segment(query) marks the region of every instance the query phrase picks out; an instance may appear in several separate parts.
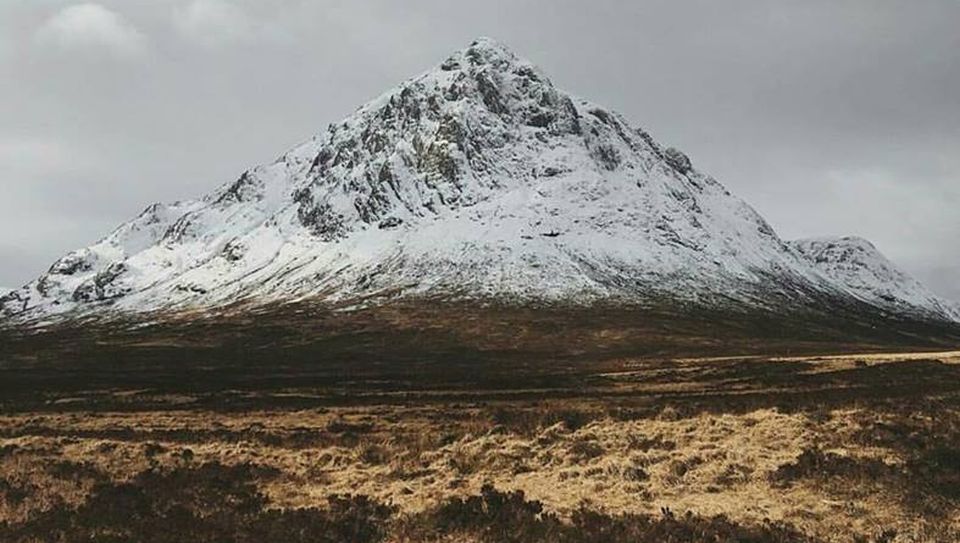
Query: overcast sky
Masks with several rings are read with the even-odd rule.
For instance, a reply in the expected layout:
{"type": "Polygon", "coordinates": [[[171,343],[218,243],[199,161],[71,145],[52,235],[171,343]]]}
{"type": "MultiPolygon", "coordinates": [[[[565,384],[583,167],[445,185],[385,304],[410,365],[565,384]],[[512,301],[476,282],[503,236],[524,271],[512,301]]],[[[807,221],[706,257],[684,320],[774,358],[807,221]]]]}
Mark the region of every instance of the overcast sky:
{"type": "Polygon", "coordinates": [[[495,37],[543,68],[559,87],[618,111],[666,145],[686,150],[696,165],[755,207],[784,238],[840,234],[859,234],[941,294],[960,299],[960,1],[764,1],[484,1],[129,0],[92,2],[0,0],[0,286],[19,286],[43,272],[59,255],[97,240],[150,203],[196,197],[320,131],[395,84],[429,68],[480,35],[495,37]]]}

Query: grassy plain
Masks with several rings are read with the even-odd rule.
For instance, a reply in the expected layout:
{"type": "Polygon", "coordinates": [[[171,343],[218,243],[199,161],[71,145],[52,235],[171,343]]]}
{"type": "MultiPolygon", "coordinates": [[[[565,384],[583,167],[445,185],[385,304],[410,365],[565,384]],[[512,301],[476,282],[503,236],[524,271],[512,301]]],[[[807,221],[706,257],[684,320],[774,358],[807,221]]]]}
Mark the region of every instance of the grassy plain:
{"type": "Polygon", "coordinates": [[[467,312],[441,307],[333,313],[309,307],[283,312],[290,320],[243,314],[183,318],[161,324],[89,322],[82,328],[50,328],[39,333],[7,332],[0,353],[0,542],[343,541],[876,541],[960,541],[960,352],[943,349],[951,341],[905,324],[896,338],[861,329],[836,330],[706,316],[701,320],[668,318],[651,312],[503,309],[467,312]]]}

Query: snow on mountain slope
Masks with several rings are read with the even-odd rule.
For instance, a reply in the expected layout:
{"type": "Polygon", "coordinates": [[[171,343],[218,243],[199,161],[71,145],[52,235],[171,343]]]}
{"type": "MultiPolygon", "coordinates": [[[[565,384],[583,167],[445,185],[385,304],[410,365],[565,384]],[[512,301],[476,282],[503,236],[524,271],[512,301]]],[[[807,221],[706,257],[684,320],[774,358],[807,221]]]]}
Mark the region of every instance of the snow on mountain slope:
{"type": "MultiPolygon", "coordinates": [[[[65,256],[38,280],[0,299],[0,307],[6,315],[41,316],[72,311],[135,310],[215,305],[243,299],[263,301],[313,296],[340,299],[367,294],[481,296],[582,301],[606,297],[644,300],[665,298],[711,304],[736,303],[772,307],[786,300],[875,299],[856,289],[782,241],[754,210],[695,168],[682,152],[661,147],[643,130],[631,127],[620,115],[559,91],[540,70],[492,40],[480,39],[431,70],[391,90],[268,165],[256,167],[201,199],[169,205],[154,205],[98,243],[65,256]]],[[[912,312],[954,319],[931,300],[892,287],[885,291],[912,312]]]]}
{"type": "Polygon", "coordinates": [[[945,315],[960,321],[960,311],[957,306],[936,296],[918,281],[900,269],[879,252],[873,244],[863,238],[848,236],[846,237],[814,238],[791,241],[789,245],[835,282],[845,287],[859,299],[894,312],[912,311],[920,308],[941,316],[945,315]]]}

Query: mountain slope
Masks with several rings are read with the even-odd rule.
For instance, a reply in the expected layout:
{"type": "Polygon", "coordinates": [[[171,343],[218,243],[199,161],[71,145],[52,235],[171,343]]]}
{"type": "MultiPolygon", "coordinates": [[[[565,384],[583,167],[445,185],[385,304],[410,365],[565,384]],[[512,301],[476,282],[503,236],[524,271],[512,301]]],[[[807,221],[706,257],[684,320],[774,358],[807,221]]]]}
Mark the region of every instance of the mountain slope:
{"type": "Polygon", "coordinates": [[[882,263],[871,282],[855,283],[842,266],[826,266],[806,243],[786,244],[754,210],[695,168],[682,152],[661,147],[644,131],[630,126],[620,115],[557,90],[543,72],[494,41],[482,38],[426,73],[391,90],[268,165],[256,167],[201,199],[167,205],[155,204],[93,246],[68,254],[36,281],[0,299],[3,313],[24,318],[114,310],[134,311],[213,306],[244,300],[259,302],[315,297],[342,300],[371,295],[394,296],[501,297],[520,300],[558,300],[583,302],[600,299],[659,300],[741,308],[862,304],[939,321],[959,318],[947,304],[924,294],[882,257],[861,260],[865,270],[882,263]]]}
{"type": "Polygon", "coordinates": [[[805,239],[788,242],[790,247],[805,258],[834,282],[844,287],[854,296],[870,304],[883,308],[892,313],[904,313],[919,310],[928,311],[933,318],[941,314],[960,321],[960,312],[957,305],[940,298],[915,279],[900,269],[877,250],[873,244],[863,238],[847,236],[839,237],[805,239]]]}

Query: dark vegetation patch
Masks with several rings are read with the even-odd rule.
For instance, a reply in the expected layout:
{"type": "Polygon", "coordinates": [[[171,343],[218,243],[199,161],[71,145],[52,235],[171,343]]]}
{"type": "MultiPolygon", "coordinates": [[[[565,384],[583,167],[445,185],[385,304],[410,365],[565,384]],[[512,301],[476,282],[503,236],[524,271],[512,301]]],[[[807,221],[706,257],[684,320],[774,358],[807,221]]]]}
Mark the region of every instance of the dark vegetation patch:
{"type": "Polygon", "coordinates": [[[52,463],[48,468],[48,473],[55,478],[65,480],[83,480],[83,479],[102,482],[108,479],[107,475],[94,465],[88,462],[77,462],[65,460],[60,460],[52,463]]]}
{"type": "Polygon", "coordinates": [[[601,411],[571,408],[557,408],[549,404],[541,405],[534,404],[528,407],[512,405],[505,405],[492,408],[491,419],[494,424],[512,432],[524,435],[529,435],[551,426],[561,423],[566,430],[575,431],[600,418],[605,414],[601,411]]]}
{"type": "MultiPolygon", "coordinates": [[[[104,320],[79,320],[35,330],[0,327],[0,409],[49,408],[53,400],[75,399],[76,409],[101,408],[119,410],[164,407],[149,396],[175,393],[194,398],[187,407],[224,410],[287,406],[292,408],[377,401],[384,395],[414,399],[429,390],[439,402],[478,392],[549,397],[585,395],[612,385],[610,373],[622,370],[624,361],[642,361],[654,370],[673,357],[762,354],[804,354],[953,348],[960,343],[960,328],[939,323],[880,320],[872,313],[849,316],[818,313],[815,309],[790,315],[729,312],[651,302],[650,306],[600,305],[591,307],[555,305],[520,306],[498,303],[466,303],[414,300],[352,311],[309,302],[278,306],[226,308],[218,314],[146,315],[148,321],[119,316],[104,320]],[[145,390],[141,395],[118,397],[111,390],[145,390]]],[[[688,378],[739,385],[782,385],[805,373],[802,363],[780,363],[761,368],[756,360],[696,367],[688,378]]],[[[802,376],[803,383],[818,389],[842,387],[861,377],[876,377],[869,387],[879,387],[881,373],[900,374],[916,370],[911,378],[942,387],[949,370],[931,364],[891,369],[873,366],[828,376],[802,376]]],[[[667,367],[638,375],[646,382],[670,382],[685,376],[667,367]]]]}
{"type": "Polygon", "coordinates": [[[751,543],[779,543],[813,541],[788,526],[774,523],[752,526],[739,525],[722,516],[707,518],[691,514],[677,515],[665,509],[660,516],[638,515],[609,515],[581,507],[568,522],[544,510],[540,502],[526,499],[522,492],[501,492],[490,486],[484,486],[479,495],[452,499],[434,510],[401,520],[395,529],[401,540],[424,541],[447,537],[451,540],[470,540],[474,538],[484,542],[523,543],[527,542],[590,543],[702,543],[724,541],[751,543]]]}
{"type": "Polygon", "coordinates": [[[960,506],[960,401],[954,394],[938,397],[920,398],[884,409],[865,411],[861,414],[860,428],[853,436],[855,442],[864,445],[891,449],[904,459],[903,474],[910,487],[926,493],[934,493],[960,506]]]}
{"type": "MultiPolygon", "coordinates": [[[[0,428],[0,437],[13,438],[21,436],[64,437],[79,439],[101,439],[132,442],[211,443],[249,441],[269,446],[302,447],[313,447],[340,444],[352,437],[351,433],[337,433],[313,429],[288,429],[281,432],[272,432],[260,429],[239,429],[181,428],[169,429],[120,427],[91,429],[63,427],[42,423],[33,423],[15,427],[0,428]]],[[[163,451],[153,451],[157,454],[163,451]]]]}
{"type": "Polygon", "coordinates": [[[16,507],[21,504],[36,491],[35,485],[28,482],[22,482],[12,481],[4,477],[0,477],[0,498],[5,504],[16,507]]]}
{"type": "Polygon", "coordinates": [[[594,542],[598,543],[639,542],[703,542],[730,541],[760,543],[776,543],[812,541],[791,527],[783,524],[740,525],[722,516],[707,518],[688,513],[680,516],[664,509],[661,515],[608,515],[582,507],[566,520],[544,510],[540,502],[526,499],[522,492],[502,492],[486,485],[479,495],[452,499],[432,509],[408,516],[364,496],[333,496],[324,506],[290,510],[272,509],[257,485],[261,468],[249,465],[227,466],[210,462],[199,466],[169,470],[148,470],[125,482],[100,481],[83,504],[74,508],[61,503],[21,524],[0,524],[0,540],[10,543],[25,543],[34,541],[136,543],[224,542],[255,543],[271,541],[290,543],[356,542],[461,540],[468,536],[492,543],[511,542],[594,542]]]}
{"type": "Polygon", "coordinates": [[[880,460],[869,458],[853,458],[812,448],[808,448],[803,451],[794,462],[782,465],[777,470],[771,474],[771,482],[783,486],[803,479],[827,479],[837,477],[848,479],[865,480],[875,480],[894,475],[897,471],[897,467],[889,465],[880,460]]]}
{"type": "Polygon", "coordinates": [[[908,476],[915,477],[928,484],[930,488],[956,504],[960,505],[960,443],[954,442],[950,445],[939,446],[924,450],[915,455],[908,461],[906,472],[908,476]]]}
{"type": "Polygon", "coordinates": [[[570,446],[570,452],[578,462],[584,462],[602,456],[605,452],[604,447],[595,441],[586,439],[578,439],[570,446]]]}
{"type": "Polygon", "coordinates": [[[255,485],[260,469],[251,465],[228,466],[212,463],[201,466],[164,471],[151,470],[141,473],[131,481],[122,483],[102,482],[96,485],[85,503],[75,508],[60,504],[22,524],[0,525],[0,540],[11,543],[42,541],[60,541],[64,543],[95,542],[179,543],[186,541],[201,543],[274,541],[281,542],[339,543],[347,541],[366,542],[381,541],[385,535],[386,523],[393,510],[363,497],[332,497],[324,508],[289,510],[270,509],[265,498],[255,485]]]}
{"type": "Polygon", "coordinates": [[[960,505],[960,450],[954,444],[909,451],[904,465],[891,465],[877,459],[847,457],[813,448],[804,450],[794,462],[782,465],[770,476],[773,485],[782,487],[804,481],[813,482],[820,485],[832,485],[833,489],[846,494],[855,495],[871,492],[878,487],[885,487],[899,495],[903,505],[923,516],[930,518],[938,517],[956,510],[960,505]]]}
{"type": "Polygon", "coordinates": [[[627,436],[631,449],[637,450],[645,452],[652,449],[667,450],[672,450],[676,448],[675,442],[656,437],[651,438],[644,436],[629,435],[631,436],[627,436]]]}

